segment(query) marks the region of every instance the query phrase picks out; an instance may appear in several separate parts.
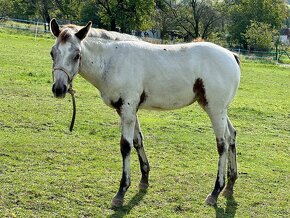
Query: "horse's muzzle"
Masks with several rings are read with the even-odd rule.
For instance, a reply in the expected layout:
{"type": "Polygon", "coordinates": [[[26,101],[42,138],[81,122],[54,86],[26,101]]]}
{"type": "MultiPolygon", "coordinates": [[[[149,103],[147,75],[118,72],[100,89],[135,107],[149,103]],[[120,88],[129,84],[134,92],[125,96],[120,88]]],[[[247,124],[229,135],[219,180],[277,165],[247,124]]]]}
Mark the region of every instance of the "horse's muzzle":
{"type": "Polygon", "coordinates": [[[65,85],[61,85],[54,83],[52,87],[52,91],[55,97],[58,98],[64,98],[67,92],[67,86],[65,85]]]}

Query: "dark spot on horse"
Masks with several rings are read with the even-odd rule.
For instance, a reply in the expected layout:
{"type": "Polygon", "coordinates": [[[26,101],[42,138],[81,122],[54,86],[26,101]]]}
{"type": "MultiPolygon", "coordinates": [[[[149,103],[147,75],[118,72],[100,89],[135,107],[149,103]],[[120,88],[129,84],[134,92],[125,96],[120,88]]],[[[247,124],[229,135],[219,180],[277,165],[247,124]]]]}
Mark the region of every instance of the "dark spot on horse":
{"type": "Polygon", "coordinates": [[[133,140],[133,144],[136,149],[141,149],[139,148],[143,147],[143,137],[141,132],[139,132],[138,135],[140,139],[140,140],[139,142],[138,137],[134,138],[133,140]]]}
{"type": "Polygon", "coordinates": [[[166,51],[168,50],[164,48],[163,50],[166,51]]]}
{"type": "Polygon", "coordinates": [[[117,49],[119,47],[116,46],[115,48],[117,49]]]}
{"type": "Polygon", "coordinates": [[[133,139],[133,144],[136,149],[139,148],[138,139],[136,138],[133,139]]]}
{"type": "Polygon", "coordinates": [[[238,178],[237,172],[233,169],[231,168],[229,168],[227,174],[228,179],[230,182],[227,186],[231,185],[230,186],[230,188],[233,188],[235,182],[238,178]]]}
{"type": "Polygon", "coordinates": [[[230,149],[232,153],[236,153],[236,144],[234,143],[229,145],[229,149],[230,149]]]}
{"type": "Polygon", "coordinates": [[[77,26],[73,24],[67,24],[69,25],[65,25],[65,27],[72,29],[76,31],[77,31],[77,26]]]}
{"type": "Polygon", "coordinates": [[[218,139],[217,137],[216,142],[217,140],[217,146],[218,154],[221,156],[225,151],[225,143],[223,139],[218,139]]]}
{"type": "Polygon", "coordinates": [[[145,92],[144,90],[140,96],[140,99],[138,105],[138,107],[143,103],[146,101],[147,97],[146,93],[145,92]]]}
{"type": "Polygon", "coordinates": [[[94,64],[94,62],[91,62],[91,64],[94,64]]]}
{"type": "Polygon", "coordinates": [[[123,104],[123,99],[121,97],[115,102],[111,101],[111,103],[112,107],[119,111],[121,111],[121,108],[123,104]]]}
{"type": "Polygon", "coordinates": [[[215,184],[214,189],[211,195],[216,199],[217,199],[219,194],[223,189],[225,186],[225,176],[223,176],[223,184],[220,184],[219,179],[220,181],[220,171],[218,170],[217,176],[215,184]]]}
{"type": "MultiPolygon", "coordinates": [[[[131,151],[131,147],[129,142],[122,134],[120,141],[120,148],[123,159],[123,160],[128,156],[129,156],[131,151]]],[[[123,198],[124,196],[124,188],[127,190],[130,185],[130,177],[127,181],[126,173],[128,173],[124,170],[127,170],[123,168],[122,178],[121,178],[119,191],[118,191],[117,195],[118,195],[123,198]]]]}
{"type": "Polygon", "coordinates": [[[62,31],[61,32],[59,36],[60,40],[61,43],[65,43],[71,36],[71,35],[67,29],[65,29],[62,31]]]}
{"type": "Polygon", "coordinates": [[[238,55],[239,54],[233,53],[234,56],[236,61],[240,67],[240,62],[241,64],[240,59],[238,55]]]}
{"type": "Polygon", "coordinates": [[[131,150],[131,148],[130,144],[127,139],[123,137],[123,134],[121,137],[120,144],[121,152],[123,157],[124,157],[128,156],[131,150]]]}
{"type": "Polygon", "coordinates": [[[237,131],[235,129],[233,133],[234,133],[234,137],[235,139],[237,135],[237,131]]]}
{"type": "Polygon", "coordinates": [[[105,32],[101,32],[101,38],[109,40],[107,39],[111,39],[111,37],[105,32]]]}
{"type": "Polygon", "coordinates": [[[100,67],[104,68],[103,69],[103,74],[102,76],[105,83],[107,82],[108,76],[109,73],[112,66],[113,66],[112,63],[112,58],[108,59],[110,60],[104,61],[104,65],[100,67]]]}
{"type": "Polygon", "coordinates": [[[118,194],[117,192],[117,196],[119,196],[119,198],[123,198],[124,192],[123,193],[123,188],[126,187],[126,176],[124,172],[123,171],[122,176],[120,183],[120,188],[118,194]]]}
{"type": "Polygon", "coordinates": [[[196,96],[197,97],[195,97],[199,104],[203,107],[207,106],[208,103],[206,98],[206,94],[203,81],[201,78],[197,78],[193,87],[193,90],[196,96]]]}

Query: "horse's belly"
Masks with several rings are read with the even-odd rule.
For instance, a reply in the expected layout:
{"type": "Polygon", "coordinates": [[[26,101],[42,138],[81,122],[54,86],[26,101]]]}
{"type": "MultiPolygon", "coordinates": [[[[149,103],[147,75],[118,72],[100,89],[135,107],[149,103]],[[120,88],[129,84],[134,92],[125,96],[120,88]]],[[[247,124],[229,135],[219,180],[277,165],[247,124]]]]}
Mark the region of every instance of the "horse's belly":
{"type": "Polygon", "coordinates": [[[146,95],[146,99],[145,100],[140,106],[141,109],[158,110],[169,110],[181,108],[187,106],[191,104],[195,101],[195,96],[192,89],[182,90],[173,92],[169,90],[165,91],[153,92],[149,90],[147,92],[145,91],[146,95]]]}

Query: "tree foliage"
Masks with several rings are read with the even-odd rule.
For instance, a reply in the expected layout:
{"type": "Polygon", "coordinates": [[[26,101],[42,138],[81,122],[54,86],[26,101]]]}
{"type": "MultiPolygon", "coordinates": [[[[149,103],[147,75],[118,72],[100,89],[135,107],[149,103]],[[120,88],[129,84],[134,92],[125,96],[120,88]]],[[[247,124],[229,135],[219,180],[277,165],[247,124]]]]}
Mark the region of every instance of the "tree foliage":
{"type": "Polygon", "coordinates": [[[36,18],[42,18],[44,22],[48,22],[53,17],[68,21],[76,21],[76,20],[84,22],[92,19],[98,26],[112,30],[116,30],[117,25],[121,30],[123,32],[129,32],[134,29],[145,30],[151,27],[155,6],[154,0],[57,0],[53,1],[47,0],[16,0],[12,1],[8,0],[0,0],[0,16],[7,16],[17,18],[31,19],[36,18]]]}
{"type": "Polygon", "coordinates": [[[180,32],[182,32],[184,37],[188,40],[201,37],[206,39],[219,25],[219,21],[221,21],[222,16],[223,16],[220,9],[221,1],[217,0],[194,0],[174,1],[162,0],[163,6],[162,11],[175,22],[175,25],[180,32]]]}
{"type": "MultiPolygon", "coordinates": [[[[247,30],[247,28],[251,26],[251,21],[254,21],[266,24],[269,24],[271,28],[276,29],[280,29],[284,22],[288,16],[288,12],[285,1],[279,0],[240,0],[235,3],[230,9],[230,16],[229,33],[231,37],[231,40],[242,45],[246,48],[247,46],[247,41],[244,36],[247,30]]],[[[263,34],[263,32],[260,33],[263,34]]]]}
{"type": "Polygon", "coordinates": [[[159,30],[162,39],[170,38],[180,38],[179,40],[191,41],[192,39],[199,38],[214,40],[216,42],[222,41],[223,45],[248,47],[263,48],[263,46],[254,45],[252,39],[252,35],[259,34],[254,31],[255,26],[260,32],[260,34],[265,34],[261,27],[266,27],[271,29],[279,30],[282,26],[289,27],[289,7],[287,7],[285,0],[53,0],[0,0],[0,16],[6,16],[14,18],[31,19],[41,19],[47,24],[53,16],[65,23],[71,22],[83,25],[90,20],[99,27],[111,30],[119,30],[122,32],[131,33],[133,29],[135,32],[153,30],[150,32],[155,32],[159,30]]]}
{"type": "Polygon", "coordinates": [[[272,47],[274,41],[274,37],[279,33],[273,29],[270,24],[260,22],[256,21],[251,21],[251,23],[248,27],[245,34],[244,35],[246,41],[250,49],[261,50],[259,51],[267,50],[272,47]]]}
{"type": "Polygon", "coordinates": [[[99,7],[99,14],[101,21],[105,24],[112,30],[116,30],[116,27],[119,26],[122,32],[130,32],[130,30],[136,29],[141,30],[145,30],[149,28],[151,23],[151,19],[153,15],[154,11],[154,0],[96,0],[96,3],[99,7]]]}
{"type": "Polygon", "coordinates": [[[83,1],[80,5],[79,17],[79,21],[83,24],[88,23],[86,22],[91,21],[94,23],[92,24],[97,24],[99,28],[105,28],[107,27],[102,23],[99,15],[98,16],[99,7],[96,3],[96,1],[94,0],[86,0],[88,1],[83,1]]]}

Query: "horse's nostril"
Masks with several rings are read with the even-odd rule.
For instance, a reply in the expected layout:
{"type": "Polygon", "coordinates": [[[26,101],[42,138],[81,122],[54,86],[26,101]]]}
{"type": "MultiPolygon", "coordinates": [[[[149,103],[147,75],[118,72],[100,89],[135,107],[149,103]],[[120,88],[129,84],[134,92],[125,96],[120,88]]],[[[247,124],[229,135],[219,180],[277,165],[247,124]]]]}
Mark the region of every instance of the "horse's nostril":
{"type": "Polygon", "coordinates": [[[67,91],[67,86],[65,84],[63,87],[63,93],[66,93],[67,91]]]}
{"type": "Polygon", "coordinates": [[[61,95],[65,93],[63,88],[58,87],[55,89],[55,93],[57,96],[61,95]]]}
{"type": "Polygon", "coordinates": [[[59,85],[53,84],[52,89],[52,91],[56,97],[61,97],[65,95],[67,91],[67,86],[65,85],[59,85]]]}

